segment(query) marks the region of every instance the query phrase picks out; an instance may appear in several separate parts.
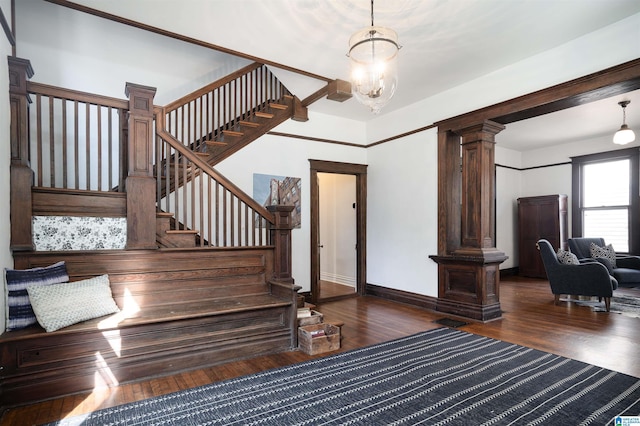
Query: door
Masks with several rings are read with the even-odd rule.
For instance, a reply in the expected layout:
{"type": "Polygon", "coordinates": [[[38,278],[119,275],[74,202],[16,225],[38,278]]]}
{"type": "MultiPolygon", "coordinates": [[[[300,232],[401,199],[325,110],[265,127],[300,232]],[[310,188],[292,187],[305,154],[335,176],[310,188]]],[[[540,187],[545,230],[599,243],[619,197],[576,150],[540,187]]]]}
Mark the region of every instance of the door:
{"type": "Polygon", "coordinates": [[[312,303],[354,296],[365,292],[366,276],[366,165],[310,160],[310,167],[311,253],[311,298],[312,303]],[[353,272],[351,268],[355,268],[355,277],[353,272]],[[355,186],[355,197],[353,192],[355,186]]]}
{"type": "Polygon", "coordinates": [[[323,300],[352,295],[357,292],[356,278],[357,274],[357,230],[356,175],[329,173],[318,173],[319,215],[318,225],[319,243],[318,247],[319,269],[320,275],[318,283],[318,299],[323,300]]]}

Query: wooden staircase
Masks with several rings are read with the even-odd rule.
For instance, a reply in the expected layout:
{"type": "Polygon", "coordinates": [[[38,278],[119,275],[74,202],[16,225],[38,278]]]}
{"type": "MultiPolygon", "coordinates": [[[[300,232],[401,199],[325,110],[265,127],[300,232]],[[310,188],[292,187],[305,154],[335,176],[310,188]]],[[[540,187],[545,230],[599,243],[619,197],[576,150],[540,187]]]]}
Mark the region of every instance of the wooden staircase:
{"type": "Polygon", "coordinates": [[[246,118],[234,120],[225,128],[216,133],[215,137],[210,140],[200,141],[194,147],[196,152],[206,154],[205,161],[212,166],[222,161],[265,134],[272,129],[283,122],[291,118],[294,110],[294,97],[290,95],[285,95],[278,103],[272,102],[268,103],[263,109],[247,113],[246,118]]]}
{"type": "Polygon", "coordinates": [[[291,272],[291,206],[263,206],[211,167],[294,114],[296,99],[260,64],[253,65],[165,107],[154,107],[155,88],[129,83],[125,86],[126,100],[28,82],[33,72],[29,61],[10,57],[11,143],[11,245],[16,269],[42,267],[63,260],[72,281],[108,274],[112,294],[123,315],[86,321],[49,333],[36,325],[0,335],[0,409],[95,388],[101,379],[108,386],[297,348],[297,290],[291,272]],[[33,216],[126,217],[126,246],[122,249],[70,249],[50,251],[34,251],[32,221],[33,216]]]}
{"type": "Polygon", "coordinates": [[[156,135],[156,143],[153,170],[157,188],[156,200],[158,213],[156,239],[159,247],[226,246],[238,246],[240,240],[262,240],[263,229],[261,224],[256,225],[252,212],[257,212],[264,217],[264,208],[248,196],[232,199],[228,198],[228,190],[233,193],[240,191],[229,182],[222,187],[218,184],[219,178],[208,179],[213,176],[219,176],[213,167],[288,119],[307,121],[306,108],[275,77],[264,65],[254,63],[222,79],[212,83],[165,106],[154,108],[156,135]],[[165,212],[174,213],[174,218],[167,221],[165,212]],[[201,202],[196,208],[194,199],[200,197],[201,202]],[[216,228],[215,236],[209,231],[212,227],[216,228]],[[202,206],[203,200],[209,200],[208,205],[202,206]],[[252,228],[251,235],[246,232],[246,228],[252,228]]]}

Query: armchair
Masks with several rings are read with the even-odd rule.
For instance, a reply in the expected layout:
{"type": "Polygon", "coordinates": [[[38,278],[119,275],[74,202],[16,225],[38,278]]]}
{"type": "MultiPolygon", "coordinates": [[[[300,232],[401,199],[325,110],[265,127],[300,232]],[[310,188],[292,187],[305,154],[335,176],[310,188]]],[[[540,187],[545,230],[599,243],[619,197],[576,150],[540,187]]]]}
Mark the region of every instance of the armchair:
{"type": "Polygon", "coordinates": [[[640,286],[640,256],[622,255],[616,254],[614,263],[605,258],[596,258],[592,257],[590,247],[592,243],[600,247],[607,247],[603,238],[572,238],[568,240],[570,251],[576,255],[581,262],[586,259],[591,260],[596,260],[606,266],[610,274],[616,278],[620,286],[640,286]]]}
{"type": "Polygon", "coordinates": [[[610,308],[610,300],[615,289],[617,288],[618,284],[615,278],[609,275],[607,268],[599,262],[594,261],[577,264],[565,264],[560,262],[551,244],[546,239],[540,239],[537,243],[551,289],[555,297],[555,304],[558,304],[561,294],[570,295],[597,296],[601,301],[604,297],[606,311],[609,312],[610,308]]]}

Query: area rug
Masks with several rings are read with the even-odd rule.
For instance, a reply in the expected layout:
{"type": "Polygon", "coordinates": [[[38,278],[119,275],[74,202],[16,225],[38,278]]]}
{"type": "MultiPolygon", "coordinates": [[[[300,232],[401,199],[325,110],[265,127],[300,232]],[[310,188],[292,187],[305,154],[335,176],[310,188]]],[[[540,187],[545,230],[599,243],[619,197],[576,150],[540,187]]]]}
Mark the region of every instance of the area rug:
{"type": "Polygon", "coordinates": [[[603,425],[609,423],[618,415],[633,416],[640,414],[640,379],[548,353],[448,328],[439,328],[385,343],[315,359],[306,362],[98,411],[55,423],[59,425],[387,425],[481,425],[536,424],[571,425],[584,424],[603,425]]]}
{"type": "MultiPolygon", "coordinates": [[[[640,298],[629,296],[613,296],[611,299],[610,312],[618,313],[627,316],[640,318],[640,298]]],[[[585,301],[575,301],[575,303],[581,306],[590,306],[595,312],[606,312],[604,301],[600,302],[595,300],[589,300],[585,301]]]]}

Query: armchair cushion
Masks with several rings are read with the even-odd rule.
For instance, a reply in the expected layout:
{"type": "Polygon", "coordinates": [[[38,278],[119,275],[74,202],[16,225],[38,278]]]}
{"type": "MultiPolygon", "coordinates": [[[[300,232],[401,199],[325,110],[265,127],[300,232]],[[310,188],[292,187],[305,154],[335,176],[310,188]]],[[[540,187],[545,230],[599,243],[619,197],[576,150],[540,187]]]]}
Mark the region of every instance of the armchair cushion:
{"type": "Polygon", "coordinates": [[[610,263],[610,267],[605,264],[610,270],[616,267],[616,254],[611,244],[603,247],[599,246],[594,243],[590,243],[590,253],[591,257],[596,259],[601,258],[606,260],[610,263]]]}

